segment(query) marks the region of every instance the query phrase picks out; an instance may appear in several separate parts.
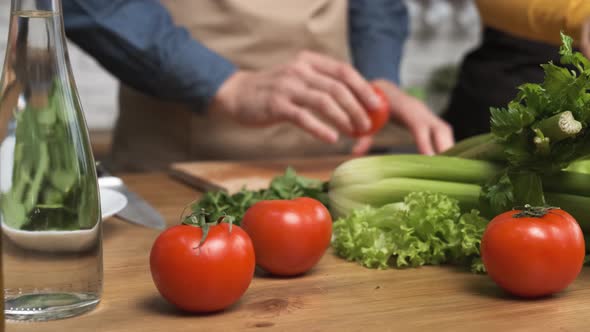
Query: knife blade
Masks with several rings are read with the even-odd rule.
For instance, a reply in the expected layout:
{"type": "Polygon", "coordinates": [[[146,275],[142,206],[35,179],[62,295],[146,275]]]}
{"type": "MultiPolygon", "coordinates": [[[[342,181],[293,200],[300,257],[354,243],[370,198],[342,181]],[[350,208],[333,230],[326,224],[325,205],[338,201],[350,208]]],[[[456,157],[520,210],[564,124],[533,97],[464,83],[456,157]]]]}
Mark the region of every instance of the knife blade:
{"type": "Polygon", "coordinates": [[[135,193],[128,189],[120,178],[112,176],[102,176],[98,178],[99,186],[102,188],[107,188],[115,190],[127,197],[128,203],[125,208],[115,215],[128,222],[139,225],[160,230],[165,228],[166,224],[163,218],[157,210],[156,210],[143,199],[135,193]]]}

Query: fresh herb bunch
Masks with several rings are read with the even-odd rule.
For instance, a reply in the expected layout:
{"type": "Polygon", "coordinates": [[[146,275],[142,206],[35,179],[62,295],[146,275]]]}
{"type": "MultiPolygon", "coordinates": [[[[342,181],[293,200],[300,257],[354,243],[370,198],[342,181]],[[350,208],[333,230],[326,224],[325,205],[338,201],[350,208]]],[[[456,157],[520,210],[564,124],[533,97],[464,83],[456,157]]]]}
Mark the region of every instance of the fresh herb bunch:
{"type": "Polygon", "coordinates": [[[300,176],[298,176],[293,168],[288,167],[283,175],[275,177],[271,182],[269,188],[255,191],[249,190],[245,188],[234,194],[230,194],[225,191],[214,191],[206,193],[200,200],[191,206],[191,214],[184,218],[185,221],[205,211],[208,213],[207,218],[210,221],[214,221],[225,215],[230,215],[235,217],[235,224],[239,225],[246,210],[258,201],[280,199],[292,199],[300,197],[308,197],[316,199],[328,207],[327,184],[321,181],[300,176]]]}
{"type": "Polygon", "coordinates": [[[491,108],[491,131],[495,144],[499,144],[508,163],[508,167],[484,188],[483,196],[491,205],[494,210],[503,211],[515,204],[521,204],[546,205],[541,177],[550,175],[568,167],[570,163],[590,155],[590,133],[587,129],[590,122],[590,61],[580,53],[573,50],[571,37],[562,34],[562,45],[559,50],[561,66],[551,63],[541,65],[545,73],[544,81],[540,84],[528,83],[520,86],[518,96],[504,108],[491,108]]]}

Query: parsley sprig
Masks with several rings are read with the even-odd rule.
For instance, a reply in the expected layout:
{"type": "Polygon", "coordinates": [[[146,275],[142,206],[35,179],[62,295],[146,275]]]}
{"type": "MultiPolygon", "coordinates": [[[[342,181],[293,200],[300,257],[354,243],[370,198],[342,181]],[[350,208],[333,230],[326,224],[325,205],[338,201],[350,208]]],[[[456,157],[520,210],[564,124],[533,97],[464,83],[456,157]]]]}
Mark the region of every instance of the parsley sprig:
{"type": "Polygon", "coordinates": [[[207,220],[214,221],[226,215],[230,215],[235,217],[235,224],[239,225],[246,210],[257,202],[263,200],[286,199],[292,199],[300,197],[310,197],[318,200],[327,206],[328,202],[327,193],[327,184],[319,180],[298,176],[293,168],[288,167],[283,175],[275,177],[270,183],[269,188],[254,191],[244,188],[235,194],[230,194],[225,191],[214,191],[205,193],[202,198],[191,206],[192,214],[188,215],[185,219],[201,214],[201,211],[207,211],[207,220]]]}

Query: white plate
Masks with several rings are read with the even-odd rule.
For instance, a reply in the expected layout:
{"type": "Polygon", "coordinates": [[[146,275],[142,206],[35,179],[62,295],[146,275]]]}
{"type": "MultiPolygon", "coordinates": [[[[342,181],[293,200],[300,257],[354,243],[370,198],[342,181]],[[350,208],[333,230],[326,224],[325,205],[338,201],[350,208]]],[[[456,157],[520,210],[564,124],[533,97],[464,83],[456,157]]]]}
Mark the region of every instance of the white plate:
{"type": "MultiPolygon", "coordinates": [[[[92,229],[73,231],[25,231],[12,228],[2,222],[2,227],[4,232],[9,239],[21,248],[25,249],[49,252],[78,252],[89,248],[95,243],[98,232],[98,222],[92,229]]],[[[123,209],[127,203],[126,197],[120,193],[110,189],[100,188],[100,199],[102,215],[103,220],[114,215],[123,209]]]]}

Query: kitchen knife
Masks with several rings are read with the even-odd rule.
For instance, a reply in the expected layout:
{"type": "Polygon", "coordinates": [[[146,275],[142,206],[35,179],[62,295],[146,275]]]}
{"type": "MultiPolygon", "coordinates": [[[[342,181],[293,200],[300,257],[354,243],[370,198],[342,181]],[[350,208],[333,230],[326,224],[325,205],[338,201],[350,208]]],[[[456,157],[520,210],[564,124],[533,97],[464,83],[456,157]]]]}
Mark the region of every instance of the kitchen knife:
{"type": "Polygon", "coordinates": [[[165,228],[166,224],[162,216],[157,211],[138,195],[128,189],[120,178],[111,176],[101,167],[97,164],[97,168],[99,175],[98,181],[101,188],[107,188],[115,190],[127,197],[128,203],[125,208],[115,215],[126,221],[143,226],[161,230],[165,228]]]}

